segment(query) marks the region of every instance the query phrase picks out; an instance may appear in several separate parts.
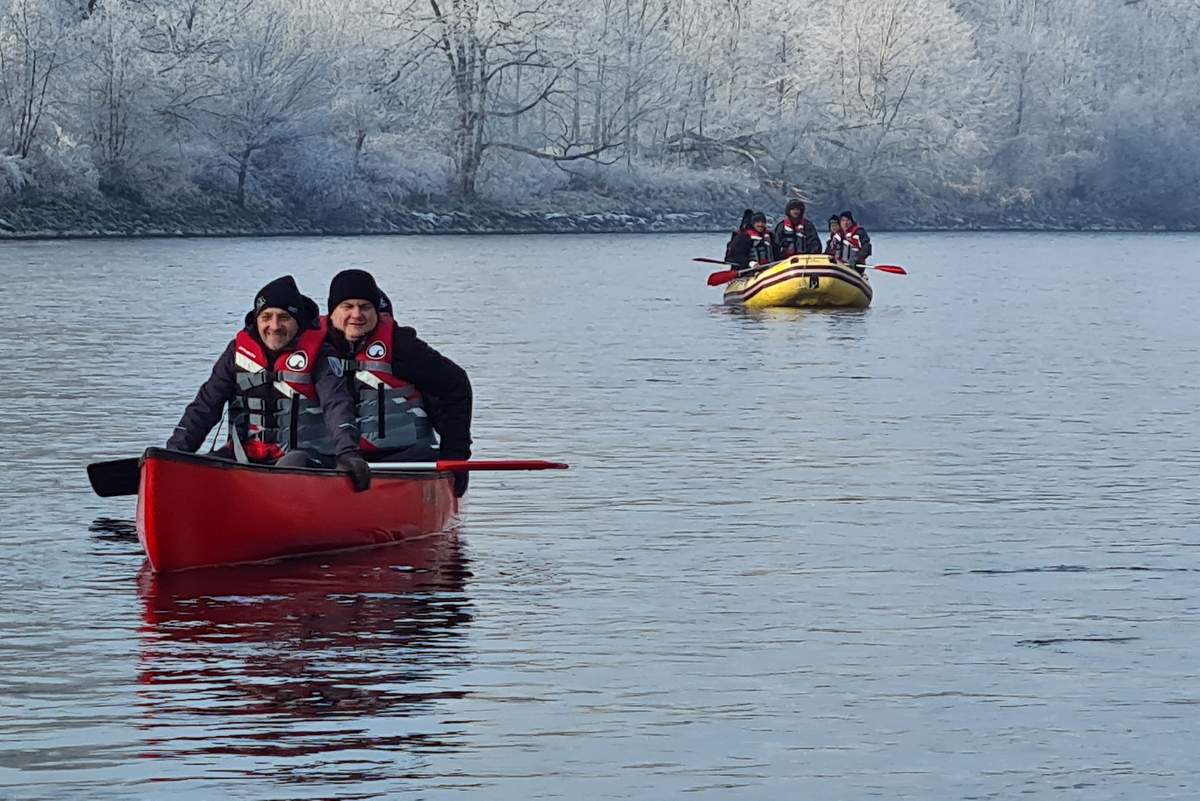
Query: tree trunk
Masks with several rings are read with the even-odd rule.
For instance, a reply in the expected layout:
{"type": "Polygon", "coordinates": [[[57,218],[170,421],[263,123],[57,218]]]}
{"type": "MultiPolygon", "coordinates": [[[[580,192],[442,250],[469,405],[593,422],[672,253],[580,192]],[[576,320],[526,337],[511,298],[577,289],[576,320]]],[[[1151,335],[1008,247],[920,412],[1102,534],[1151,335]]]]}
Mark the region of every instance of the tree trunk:
{"type": "Polygon", "coordinates": [[[581,111],[580,104],[581,82],[581,69],[577,64],[574,68],[574,91],[572,95],[571,140],[576,142],[580,141],[581,111]]]}
{"type": "Polygon", "coordinates": [[[245,208],[245,188],[248,171],[249,160],[253,152],[252,148],[247,147],[239,154],[238,161],[238,178],[236,196],[236,202],[239,207],[245,208]]]}
{"type": "Polygon", "coordinates": [[[364,148],[365,140],[367,135],[365,130],[359,129],[356,136],[352,162],[352,176],[356,176],[358,172],[360,156],[364,148]]]}

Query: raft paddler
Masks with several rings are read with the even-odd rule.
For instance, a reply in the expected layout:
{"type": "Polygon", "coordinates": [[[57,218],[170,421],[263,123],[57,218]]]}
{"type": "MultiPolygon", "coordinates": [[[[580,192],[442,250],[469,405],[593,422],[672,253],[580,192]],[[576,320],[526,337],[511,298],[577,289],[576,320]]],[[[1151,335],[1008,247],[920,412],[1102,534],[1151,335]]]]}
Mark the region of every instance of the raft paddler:
{"type": "Polygon", "coordinates": [[[773,235],[776,250],[775,255],[776,260],[804,254],[822,254],[821,240],[815,227],[805,216],[806,204],[798,199],[792,199],[785,205],[785,216],[775,227],[773,235]]]}
{"type": "Polygon", "coordinates": [[[824,250],[824,254],[835,260],[839,251],[840,245],[840,217],[836,214],[829,216],[827,223],[828,225],[828,240],[824,250]]]}
{"type": "Polygon", "coordinates": [[[366,490],[370,484],[370,467],[358,452],[359,436],[355,418],[354,400],[347,389],[335,353],[316,324],[319,310],[314,301],[301,294],[291,275],[272,280],[256,294],[251,311],[246,314],[244,328],[237,333],[213,366],[212,372],[184,413],[165,447],[188,452],[197,451],[229,405],[231,442],[215,454],[223,457],[290,467],[318,466],[331,461],[351,472],[356,490],[366,490]]]}
{"type": "Polygon", "coordinates": [[[839,218],[840,229],[838,247],[834,257],[837,262],[846,264],[855,269],[861,274],[865,272],[865,268],[859,265],[865,265],[872,251],[870,238],[866,231],[855,220],[851,211],[847,210],[840,213],[839,218]]]}
{"type": "Polygon", "coordinates": [[[726,245],[724,259],[726,262],[731,261],[732,248],[734,243],[742,233],[751,227],[753,215],[754,213],[752,209],[745,209],[742,215],[738,228],[732,232],[729,240],[726,245]]]}
{"type": "Polygon", "coordinates": [[[746,267],[755,267],[768,264],[774,260],[774,248],[765,215],[761,212],[757,212],[752,215],[751,226],[739,233],[729,247],[729,262],[746,267]]]}
{"type": "MultiPolygon", "coordinates": [[[[327,305],[328,316],[321,321],[328,341],[338,358],[356,404],[357,423],[362,439],[360,447],[367,459],[393,461],[428,461],[438,459],[469,459],[471,452],[472,387],[464,369],[417,337],[415,329],[396,323],[391,303],[369,272],[350,268],[337,274],[331,281],[327,305]]],[[[455,473],[455,494],[461,497],[468,487],[468,472],[455,473]]]]}

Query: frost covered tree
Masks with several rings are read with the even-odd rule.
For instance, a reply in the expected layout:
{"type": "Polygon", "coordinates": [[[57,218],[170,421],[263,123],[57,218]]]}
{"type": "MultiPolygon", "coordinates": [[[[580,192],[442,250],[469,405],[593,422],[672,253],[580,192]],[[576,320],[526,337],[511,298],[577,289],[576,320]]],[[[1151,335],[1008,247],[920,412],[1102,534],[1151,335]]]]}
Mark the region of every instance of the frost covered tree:
{"type": "Polygon", "coordinates": [[[506,151],[544,160],[561,162],[593,157],[607,147],[584,148],[570,137],[572,125],[562,126],[564,102],[576,63],[565,35],[580,15],[574,4],[548,0],[425,0],[385,9],[385,16],[417,46],[413,57],[441,87],[428,111],[433,120],[446,115],[453,169],[452,194],[467,201],[476,196],[479,173],[488,151],[506,151]],[[537,120],[523,129],[521,120],[537,120]]]}
{"type": "Polygon", "coordinates": [[[143,32],[137,10],[128,0],[108,0],[101,6],[94,2],[90,3],[79,26],[77,42],[80,46],[75,88],[80,94],[73,104],[77,121],[86,128],[93,150],[93,160],[100,172],[110,184],[124,182],[151,134],[150,112],[144,105],[158,78],[158,63],[142,48],[143,32]]]}
{"type": "Polygon", "coordinates": [[[320,134],[331,102],[332,51],[325,44],[322,7],[271,0],[259,0],[249,7],[220,54],[209,67],[203,79],[209,88],[195,105],[197,123],[204,135],[216,144],[236,178],[235,200],[239,206],[245,204],[247,183],[256,154],[320,134]]]}
{"type": "Polygon", "coordinates": [[[907,213],[933,223],[969,214],[999,217],[1147,218],[1161,197],[1181,224],[1200,217],[1200,147],[1191,134],[1200,124],[1194,93],[1200,82],[1200,0],[708,0],[86,0],[0,0],[0,165],[7,194],[117,192],[152,203],[227,192],[230,202],[319,211],[330,206],[500,202],[533,198],[565,188],[614,206],[680,208],[775,203],[794,190],[826,204],[853,202],[894,218],[907,213]]]}
{"type": "Polygon", "coordinates": [[[47,117],[53,110],[55,81],[68,66],[68,6],[47,0],[0,0],[0,105],[8,153],[24,158],[28,157],[35,142],[44,129],[47,117]]]}

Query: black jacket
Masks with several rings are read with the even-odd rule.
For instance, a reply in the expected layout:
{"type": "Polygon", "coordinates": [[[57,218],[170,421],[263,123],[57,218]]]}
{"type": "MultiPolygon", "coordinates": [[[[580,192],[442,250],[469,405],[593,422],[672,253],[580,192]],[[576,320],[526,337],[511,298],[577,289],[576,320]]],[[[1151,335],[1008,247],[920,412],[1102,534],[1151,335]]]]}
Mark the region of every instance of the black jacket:
{"type": "Polygon", "coordinates": [[[807,218],[803,218],[803,228],[801,237],[797,237],[786,232],[783,219],[774,228],[774,242],[776,249],[775,259],[781,259],[800,254],[822,254],[822,244],[817,231],[811,222],[807,218]]]}
{"type": "MultiPolygon", "coordinates": [[[[168,448],[190,452],[198,451],[213,427],[222,417],[225,405],[234,397],[236,387],[235,341],[231,341],[214,365],[211,375],[200,388],[194,400],[188,405],[179,423],[166,444],[168,448]]],[[[353,399],[342,377],[329,368],[329,358],[334,356],[334,350],[327,343],[322,346],[312,372],[312,377],[326,426],[333,438],[336,455],[358,451],[359,437],[353,399]]]]}
{"type": "MultiPolygon", "coordinates": [[[[468,459],[471,454],[471,428],[473,400],[472,388],[466,372],[454,362],[417,337],[415,328],[395,325],[391,351],[393,374],[413,384],[426,400],[432,422],[440,438],[440,457],[446,459],[468,459]]],[[[353,358],[370,337],[359,340],[356,348],[331,324],[327,341],[337,355],[346,359],[353,358]]]]}
{"type": "Polygon", "coordinates": [[[763,230],[762,239],[757,240],[752,238],[749,231],[741,231],[729,245],[727,261],[744,267],[748,266],[751,260],[756,261],[761,265],[765,265],[773,261],[774,251],[769,230],[763,230]]]}

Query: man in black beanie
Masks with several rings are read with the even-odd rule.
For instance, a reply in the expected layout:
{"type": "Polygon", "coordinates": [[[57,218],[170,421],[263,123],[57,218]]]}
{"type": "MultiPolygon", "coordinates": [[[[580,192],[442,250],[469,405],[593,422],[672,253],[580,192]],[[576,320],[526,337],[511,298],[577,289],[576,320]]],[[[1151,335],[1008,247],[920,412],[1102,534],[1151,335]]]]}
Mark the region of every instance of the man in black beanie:
{"type": "MultiPolygon", "coordinates": [[[[332,280],[328,297],[327,340],[342,362],[342,369],[357,401],[357,421],[361,435],[363,454],[369,459],[393,461],[425,461],[433,459],[469,459],[471,452],[472,389],[465,370],[418,338],[413,328],[398,325],[393,318],[391,304],[370,273],[353,268],[338,273],[332,280]]],[[[455,494],[461,498],[468,486],[468,472],[455,473],[455,494]]]]}
{"type": "Polygon", "coordinates": [[[291,275],[272,280],[258,292],[244,325],[215,363],[211,375],[188,406],[166,447],[195,453],[219,419],[227,403],[230,411],[230,443],[215,453],[226,458],[285,466],[308,466],[320,463],[319,454],[333,455],[338,465],[350,471],[357,490],[369,488],[371,470],[358,452],[359,436],[355,423],[354,402],[345,385],[332,349],[316,325],[319,309],[311,299],[301,294],[291,275]]]}

